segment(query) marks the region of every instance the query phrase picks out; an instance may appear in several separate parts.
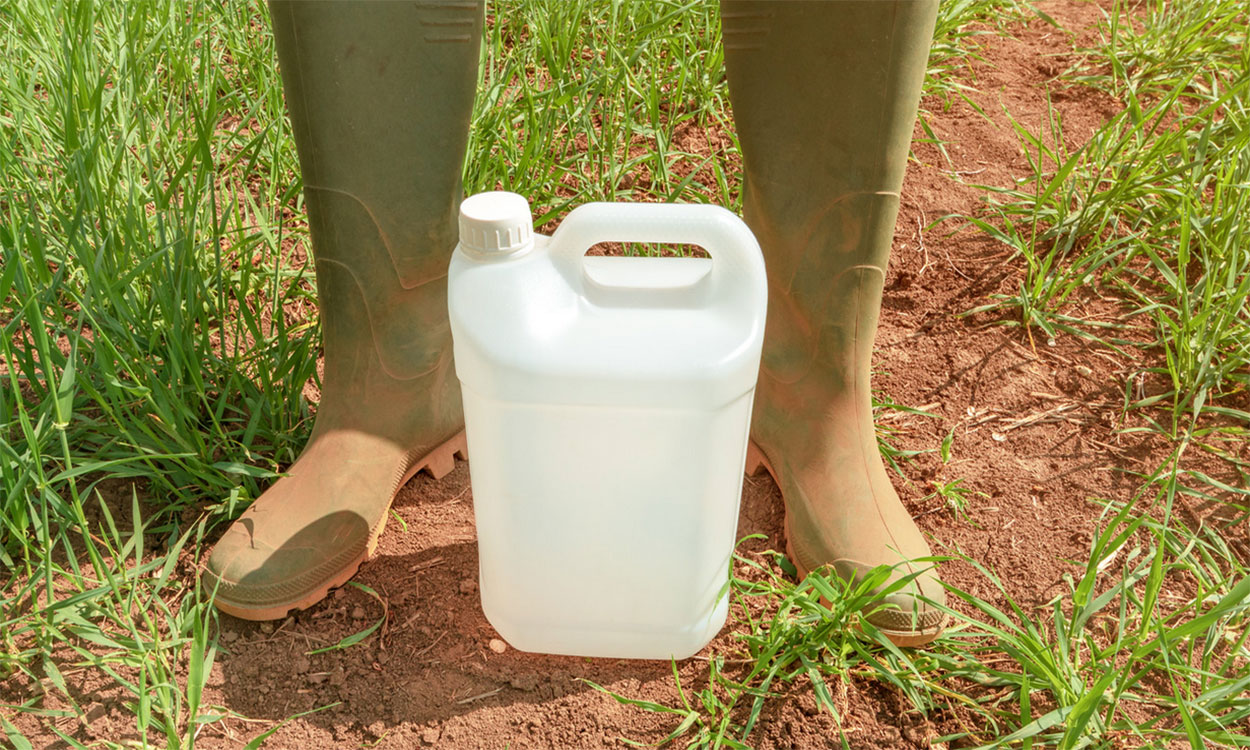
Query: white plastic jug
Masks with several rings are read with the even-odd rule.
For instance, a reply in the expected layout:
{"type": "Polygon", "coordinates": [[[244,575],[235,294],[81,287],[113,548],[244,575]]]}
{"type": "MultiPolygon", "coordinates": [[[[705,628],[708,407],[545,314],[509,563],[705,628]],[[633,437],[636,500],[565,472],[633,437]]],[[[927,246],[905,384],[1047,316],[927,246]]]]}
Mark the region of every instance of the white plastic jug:
{"type": "Polygon", "coordinates": [[[764,332],[767,288],[762,253],[747,225],[725,209],[703,205],[595,203],[574,209],[550,239],[533,233],[529,202],[512,192],[474,194],[460,206],[460,242],[450,263],[448,295],[456,371],[462,387],[479,551],[481,604],[489,621],[512,646],[527,651],[602,657],[686,658],[707,644],[726,620],[728,571],[735,537],[752,403],[764,332]],[[586,257],[589,247],[608,241],[699,245],[711,258],[586,257]]]}

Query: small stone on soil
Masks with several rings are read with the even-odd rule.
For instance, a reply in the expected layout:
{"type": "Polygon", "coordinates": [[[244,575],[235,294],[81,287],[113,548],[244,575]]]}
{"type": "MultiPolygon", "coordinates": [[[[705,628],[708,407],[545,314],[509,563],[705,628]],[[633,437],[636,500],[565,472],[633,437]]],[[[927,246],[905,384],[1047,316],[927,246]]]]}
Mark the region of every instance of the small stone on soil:
{"type": "Polygon", "coordinates": [[[459,589],[462,594],[470,594],[477,590],[477,582],[472,579],[465,579],[459,584],[459,589]]]}
{"type": "Polygon", "coordinates": [[[500,639],[491,639],[488,644],[491,651],[501,654],[507,650],[507,644],[500,639]]]}
{"type": "Polygon", "coordinates": [[[431,745],[435,744],[439,740],[441,732],[437,727],[424,729],[421,733],[421,740],[424,744],[431,745]]]}
{"type": "Polygon", "coordinates": [[[358,620],[364,619],[366,615],[364,608],[360,606],[356,606],[352,612],[352,618],[358,620]]]}
{"type": "Polygon", "coordinates": [[[310,660],[305,657],[300,657],[295,660],[293,667],[296,674],[302,674],[307,672],[311,666],[310,660]]]}

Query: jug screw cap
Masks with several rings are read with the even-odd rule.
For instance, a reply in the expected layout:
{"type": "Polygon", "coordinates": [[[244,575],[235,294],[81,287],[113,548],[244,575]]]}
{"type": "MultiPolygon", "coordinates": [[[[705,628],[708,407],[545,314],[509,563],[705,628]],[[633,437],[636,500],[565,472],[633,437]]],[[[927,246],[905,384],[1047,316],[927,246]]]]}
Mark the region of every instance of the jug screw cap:
{"type": "Polygon", "coordinates": [[[461,203],[459,215],[459,235],[461,247],[465,250],[495,257],[511,256],[528,250],[533,244],[532,215],[528,201],[519,194],[503,191],[492,191],[475,194],[467,198],[461,203]]]}

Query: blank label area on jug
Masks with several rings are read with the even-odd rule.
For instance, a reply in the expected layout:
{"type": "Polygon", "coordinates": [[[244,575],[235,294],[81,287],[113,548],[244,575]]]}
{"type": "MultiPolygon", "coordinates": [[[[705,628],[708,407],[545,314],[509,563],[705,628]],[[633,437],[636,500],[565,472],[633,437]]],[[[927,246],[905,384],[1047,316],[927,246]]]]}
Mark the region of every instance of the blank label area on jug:
{"type": "Polygon", "coordinates": [[[742,465],[751,403],[751,393],[716,411],[507,404],[464,390],[465,417],[478,427],[468,448],[474,464],[474,503],[479,539],[482,604],[490,622],[519,649],[565,653],[603,653],[604,644],[638,640],[654,659],[686,655],[701,646],[724,622],[726,601],[716,601],[725,583],[734,540],[742,478],[741,471],[725,471],[725,465],[742,465]],[[560,472],[534,470],[555,463],[563,465],[560,472]]]}

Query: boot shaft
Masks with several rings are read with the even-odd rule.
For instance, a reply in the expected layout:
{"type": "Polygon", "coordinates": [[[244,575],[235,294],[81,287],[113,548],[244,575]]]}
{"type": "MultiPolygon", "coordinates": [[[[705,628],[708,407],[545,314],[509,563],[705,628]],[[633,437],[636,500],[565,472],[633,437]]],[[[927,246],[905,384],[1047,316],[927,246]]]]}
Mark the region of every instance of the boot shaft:
{"type": "MultiPolygon", "coordinates": [[[[731,101],[743,151],[747,210],[772,223],[785,216],[794,233],[810,232],[817,217],[858,196],[890,196],[898,200],[936,15],[937,0],[836,0],[832,2],[724,0],[722,13],[731,101]]],[[[843,234],[838,248],[856,255],[846,263],[885,265],[873,226],[894,223],[890,208],[873,213],[866,204],[851,213],[866,217],[864,230],[843,234]]]]}
{"type": "Polygon", "coordinates": [[[461,179],[476,83],[484,7],[479,0],[365,3],[324,0],[271,0],[270,10],[287,103],[299,156],[316,268],[325,357],[322,395],[317,422],[318,435],[334,428],[356,429],[414,448],[433,440],[441,442],[460,428],[460,400],[452,369],[445,278],[456,240],[456,214],[462,195],[461,179]]]}
{"type": "Polygon", "coordinates": [[[770,281],[770,304],[762,389],[770,378],[791,384],[813,375],[828,394],[862,390],[861,399],[867,399],[867,373],[905,167],[936,14],[937,0],[840,0],[829,2],[723,0],[722,13],[730,94],[745,163],[744,214],[765,252],[770,281]]]}
{"type": "Polygon", "coordinates": [[[455,243],[455,216],[461,196],[461,176],[476,83],[483,9],[479,2],[355,2],[271,0],[270,8],[285,93],[299,155],[317,258],[329,258],[355,266],[364,266],[354,229],[363,221],[382,243],[399,280],[406,289],[442,276],[455,243]]]}

